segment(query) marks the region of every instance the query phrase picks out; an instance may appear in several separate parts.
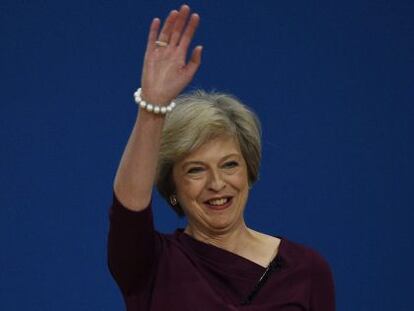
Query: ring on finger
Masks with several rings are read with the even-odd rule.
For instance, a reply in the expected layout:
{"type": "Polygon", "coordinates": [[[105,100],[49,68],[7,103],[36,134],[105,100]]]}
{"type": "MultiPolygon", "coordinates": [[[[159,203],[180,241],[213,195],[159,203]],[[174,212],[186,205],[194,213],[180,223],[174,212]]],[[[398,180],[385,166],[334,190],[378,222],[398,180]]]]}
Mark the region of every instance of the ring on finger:
{"type": "Polygon", "coordinates": [[[168,45],[168,43],[163,41],[157,40],[156,42],[155,40],[155,45],[159,47],[167,47],[168,45]]]}

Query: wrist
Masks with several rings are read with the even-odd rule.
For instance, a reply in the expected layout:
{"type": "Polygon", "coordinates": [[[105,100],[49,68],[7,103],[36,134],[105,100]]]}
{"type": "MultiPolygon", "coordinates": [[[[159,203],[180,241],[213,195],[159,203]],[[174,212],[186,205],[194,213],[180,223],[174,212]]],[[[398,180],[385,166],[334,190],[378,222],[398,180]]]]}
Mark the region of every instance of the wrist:
{"type": "Polygon", "coordinates": [[[163,96],[156,91],[154,92],[149,91],[147,88],[140,87],[142,88],[138,88],[134,95],[140,90],[140,96],[143,101],[153,104],[153,105],[166,106],[172,101],[175,99],[163,96]]]}
{"type": "Polygon", "coordinates": [[[168,103],[164,104],[158,104],[154,102],[150,102],[143,99],[142,96],[143,96],[141,88],[138,88],[138,89],[134,94],[135,101],[139,106],[142,109],[155,114],[165,115],[166,113],[170,112],[175,108],[176,104],[172,101],[168,103]]]}

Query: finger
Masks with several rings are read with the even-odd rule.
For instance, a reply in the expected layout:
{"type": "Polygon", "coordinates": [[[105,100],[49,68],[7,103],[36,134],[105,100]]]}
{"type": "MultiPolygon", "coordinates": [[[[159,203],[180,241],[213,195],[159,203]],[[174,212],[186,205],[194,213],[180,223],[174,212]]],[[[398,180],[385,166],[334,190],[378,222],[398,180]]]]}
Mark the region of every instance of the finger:
{"type": "Polygon", "coordinates": [[[158,40],[161,41],[168,43],[176,20],[178,16],[178,11],[176,10],[172,10],[165,21],[161,31],[159,35],[158,40]]]}
{"type": "Polygon", "coordinates": [[[170,43],[172,46],[176,46],[178,43],[187,20],[190,10],[189,6],[185,5],[183,5],[180,10],[177,18],[174,25],[171,36],[170,43]]]}
{"type": "Polygon", "coordinates": [[[180,41],[179,45],[180,49],[184,52],[186,52],[190,44],[196,30],[198,26],[199,22],[200,19],[198,14],[194,13],[195,14],[192,14],[180,41]]]}
{"type": "Polygon", "coordinates": [[[158,18],[154,18],[152,21],[149,32],[148,36],[147,47],[147,51],[150,51],[155,48],[155,42],[157,39],[158,35],[158,31],[160,27],[160,21],[158,18]]]}
{"type": "Polygon", "coordinates": [[[187,70],[189,75],[194,75],[201,63],[201,58],[203,46],[197,46],[193,51],[189,62],[188,63],[186,67],[187,70]]]}

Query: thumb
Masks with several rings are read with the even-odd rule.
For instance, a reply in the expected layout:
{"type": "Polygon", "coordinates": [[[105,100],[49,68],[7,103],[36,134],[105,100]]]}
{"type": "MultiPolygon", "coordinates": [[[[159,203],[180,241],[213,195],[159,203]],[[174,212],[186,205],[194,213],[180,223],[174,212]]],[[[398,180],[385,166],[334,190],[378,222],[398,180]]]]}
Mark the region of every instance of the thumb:
{"type": "Polygon", "coordinates": [[[197,46],[193,51],[190,59],[186,67],[187,70],[190,75],[194,75],[201,63],[201,58],[203,47],[201,46],[197,46]]]}

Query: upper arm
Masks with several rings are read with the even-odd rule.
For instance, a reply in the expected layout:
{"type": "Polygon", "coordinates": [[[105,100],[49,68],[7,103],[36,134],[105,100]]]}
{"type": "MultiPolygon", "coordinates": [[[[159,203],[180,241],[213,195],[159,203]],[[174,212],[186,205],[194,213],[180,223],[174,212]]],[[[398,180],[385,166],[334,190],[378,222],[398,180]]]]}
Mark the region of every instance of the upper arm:
{"type": "Polygon", "coordinates": [[[112,206],[110,212],[110,224],[108,240],[108,265],[112,275],[125,295],[129,295],[135,290],[148,285],[155,270],[158,254],[157,248],[158,234],[154,229],[152,215],[150,207],[138,212],[129,210],[123,206],[114,194],[112,206]]]}
{"type": "Polygon", "coordinates": [[[328,263],[318,254],[315,251],[312,256],[311,279],[310,311],[335,311],[335,301],[334,282],[332,273],[328,263]]]}

